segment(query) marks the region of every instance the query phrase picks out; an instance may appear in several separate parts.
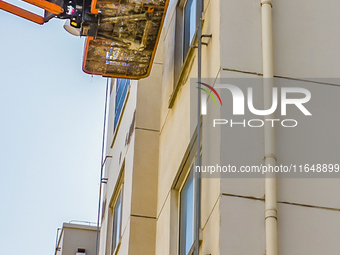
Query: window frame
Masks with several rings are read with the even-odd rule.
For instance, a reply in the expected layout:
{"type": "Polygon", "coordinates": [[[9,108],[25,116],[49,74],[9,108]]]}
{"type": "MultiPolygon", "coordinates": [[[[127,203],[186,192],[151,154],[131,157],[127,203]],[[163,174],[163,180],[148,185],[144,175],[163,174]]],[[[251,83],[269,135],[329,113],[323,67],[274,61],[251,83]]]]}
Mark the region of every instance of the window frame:
{"type": "Polygon", "coordinates": [[[198,18],[198,8],[197,4],[198,0],[186,0],[183,6],[182,14],[183,16],[183,23],[182,40],[182,44],[183,58],[182,63],[185,60],[189,52],[191,46],[193,42],[195,42],[197,36],[198,18]],[[192,26],[191,14],[190,9],[191,11],[191,6],[189,7],[189,11],[187,8],[189,3],[190,5],[194,4],[195,4],[195,19],[194,32],[191,37],[191,24],[192,26]]]}
{"type": "Polygon", "coordinates": [[[196,0],[196,28],[193,37],[186,54],[184,55],[184,22],[185,24],[184,15],[184,10],[188,0],[179,0],[176,7],[175,32],[175,47],[174,51],[175,53],[173,65],[174,69],[173,78],[174,81],[173,86],[173,90],[169,100],[169,105],[167,106],[171,109],[177,96],[179,89],[182,84],[187,78],[186,76],[188,72],[190,72],[194,62],[193,51],[194,53],[195,43],[197,42],[198,24],[199,19],[200,15],[198,8],[198,1],[202,1],[202,5],[204,6],[204,0],[196,0]]]}
{"type": "Polygon", "coordinates": [[[175,68],[174,77],[175,84],[180,76],[182,72],[183,66],[185,66],[188,58],[194,45],[197,38],[198,18],[199,14],[198,13],[198,9],[197,2],[200,0],[179,0],[176,7],[175,32],[175,56],[174,66],[175,68]],[[188,2],[195,1],[196,3],[196,15],[195,13],[196,23],[195,30],[191,40],[187,45],[185,39],[186,27],[191,24],[186,20],[186,14],[185,12],[188,2]]]}
{"type": "Polygon", "coordinates": [[[119,119],[118,117],[117,125],[115,127],[115,120],[116,110],[115,112],[116,106],[116,98],[117,84],[117,80],[119,79],[115,79],[115,82],[114,89],[111,91],[115,93],[114,104],[111,103],[112,106],[111,111],[113,107],[113,111],[114,113],[113,115],[113,119],[110,119],[110,124],[109,129],[111,130],[112,128],[113,132],[110,148],[113,148],[117,135],[121,121],[122,121],[122,117],[124,114],[124,113],[128,99],[129,99],[132,82],[134,82],[134,80],[129,79],[130,82],[128,86],[126,95],[122,105],[122,109],[120,115],[119,119]]]}
{"type": "Polygon", "coordinates": [[[113,206],[112,207],[112,221],[111,245],[111,255],[113,255],[117,254],[118,251],[121,243],[122,231],[122,224],[123,204],[123,186],[124,188],[123,182],[120,186],[116,199],[113,206]],[[115,223],[116,215],[116,207],[119,200],[120,204],[120,220],[118,228],[115,228],[116,222],[115,223]],[[114,231],[118,229],[119,229],[119,236],[117,240],[117,233],[114,231]]]}
{"type": "Polygon", "coordinates": [[[191,163],[188,171],[185,175],[184,179],[178,191],[178,224],[179,222],[178,228],[179,232],[178,239],[179,237],[178,248],[178,254],[180,255],[193,255],[195,246],[195,240],[194,235],[195,237],[195,232],[194,228],[195,228],[194,216],[196,203],[195,200],[195,186],[196,188],[194,176],[195,163],[195,159],[196,157],[195,156],[191,163]],[[192,202],[193,210],[193,226],[192,233],[193,239],[191,247],[188,253],[187,254],[183,254],[182,251],[182,247],[183,243],[182,234],[182,202],[182,192],[185,185],[190,175],[192,175],[193,203],[192,202]]]}
{"type": "MultiPolygon", "coordinates": [[[[116,79],[115,94],[115,100],[114,109],[113,128],[113,133],[115,133],[119,126],[122,116],[124,112],[125,105],[130,91],[131,84],[131,80],[129,79],[124,79],[118,78],[116,79]],[[126,88],[127,86],[126,91],[124,97],[121,103],[121,108],[118,118],[116,117],[117,115],[117,110],[119,106],[117,103],[117,94],[118,86],[119,86],[118,82],[122,82],[122,80],[124,80],[128,81],[128,85],[127,83],[126,88]]],[[[118,104],[119,104],[121,102],[118,102],[118,104]]]]}

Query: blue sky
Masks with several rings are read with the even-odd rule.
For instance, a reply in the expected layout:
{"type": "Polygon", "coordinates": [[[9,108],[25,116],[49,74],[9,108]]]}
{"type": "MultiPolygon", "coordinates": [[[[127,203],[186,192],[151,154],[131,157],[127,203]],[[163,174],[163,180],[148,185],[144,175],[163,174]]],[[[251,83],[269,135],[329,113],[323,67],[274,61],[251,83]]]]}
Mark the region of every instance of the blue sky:
{"type": "Polygon", "coordinates": [[[66,222],[75,219],[79,220],[96,221],[100,169],[103,114],[106,79],[101,77],[92,77],[81,71],[84,40],[69,34],[62,27],[64,21],[54,19],[42,26],[33,23],[0,10],[0,180],[0,240],[1,254],[12,255],[20,254],[33,255],[49,255],[54,253],[56,229],[66,222]]]}

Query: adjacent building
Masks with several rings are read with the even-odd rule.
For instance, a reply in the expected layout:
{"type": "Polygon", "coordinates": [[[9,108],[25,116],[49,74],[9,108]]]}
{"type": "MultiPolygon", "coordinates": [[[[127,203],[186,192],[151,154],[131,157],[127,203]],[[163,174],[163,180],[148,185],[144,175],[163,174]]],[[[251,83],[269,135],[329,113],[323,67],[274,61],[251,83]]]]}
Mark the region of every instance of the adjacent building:
{"type": "Polygon", "coordinates": [[[95,255],[95,250],[96,236],[97,230],[96,226],[80,224],[76,223],[63,223],[62,229],[58,229],[57,235],[56,247],[54,255],[95,255]]]}

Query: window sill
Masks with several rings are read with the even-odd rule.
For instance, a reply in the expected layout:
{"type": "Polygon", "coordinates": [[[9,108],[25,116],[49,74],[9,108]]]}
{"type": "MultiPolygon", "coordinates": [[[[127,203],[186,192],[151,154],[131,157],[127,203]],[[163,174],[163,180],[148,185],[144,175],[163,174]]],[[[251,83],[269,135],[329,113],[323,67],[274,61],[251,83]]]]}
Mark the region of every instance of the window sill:
{"type": "Polygon", "coordinates": [[[195,246],[195,241],[194,241],[190,250],[188,254],[189,255],[193,255],[194,254],[195,246]]]}
{"type": "Polygon", "coordinates": [[[119,251],[121,244],[121,239],[120,237],[119,242],[113,252],[112,255],[117,255],[119,251]]]}
{"type": "Polygon", "coordinates": [[[173,92],[170,98],[168,108],[170,108],[170,110],[173,106],[179,90],[181,86],[185,84],[187,80],[195,59],[194,52],[195,48],[193,44],[192,44],[189,49],[185,60],[180,71],[179,77],[176,83],[175,84],[173,92]]]}

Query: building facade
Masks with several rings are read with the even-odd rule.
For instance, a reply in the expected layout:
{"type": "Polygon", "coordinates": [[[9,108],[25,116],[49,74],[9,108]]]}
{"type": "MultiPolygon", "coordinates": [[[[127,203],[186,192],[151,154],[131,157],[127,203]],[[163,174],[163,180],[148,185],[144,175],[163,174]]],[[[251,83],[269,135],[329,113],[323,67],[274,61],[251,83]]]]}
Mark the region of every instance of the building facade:
{"type": "Polygon", "coordinates": [[[94,255],[95,253],[97,228],[96,226],[74,223],[63,223],[62,228],[57,233],[56,247],[54,255],[94,255]]]}
{"type": "MultiPolygon", "coordinates": [[[[105,178],[100,234],[99,255],[192,255],[194,240],[193,224],[194,202],[193,196],[194,190],[193,175],[196,151],[195,140],[195,126],[192,126],[190,108],[191,78],[197,78],[197,17],[195,0],[171,0],[150,77],[138,81],[112,80],[106,144],[105,178]]],[[[273,24],[274,74],[276,78],[299,82],[304,81],[303,86],[311,91],[313,100],[308,103],[308,108],[313,114],[313,119],[300,119],[301,112],[292,110],[289,118],[299,119],[299,126],[293,130],[278,126],[275,130],[277,164],[338,164],[340,139],[337,131],[340,121],[338,113],[340,52],[340,33],[338,27],[340,2],[333,0],[327,2],[300,0],[279,0],[272,3],[273,24]]],[[[200,254],[206,255],[233,254],[266,254],[265,213],[265,178],[201,178],[200,254]]],[[[281,255],[308,254],[338,254],[340,249],[340,197],[340,180],[336,178],[278,178],[277,183],[277,196],[278,250],[281,255]]],[[[204,0],[203,34],[211,36],[202,47],[202,77],[215,79],[230,78],[259,78],[263,73],[262,51],[261,0],[204,0]]],[[[209,161],[219,162],[223,160],[248,165],[262,165],[264,156],[264,137],[262,128],[245,130],[228,129],[220,142],[219,149],[213,156],[202,145],[202,164],[209,161]]],[[[256,96],[262,100],[262,86],[256,96]]],[[[208,127],[203,121],[203,130],[208,127]]],[[[207,141],[203,135],[203,144],[207,141]]]]}

